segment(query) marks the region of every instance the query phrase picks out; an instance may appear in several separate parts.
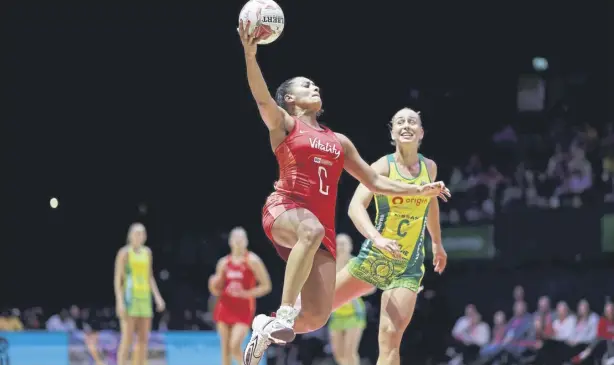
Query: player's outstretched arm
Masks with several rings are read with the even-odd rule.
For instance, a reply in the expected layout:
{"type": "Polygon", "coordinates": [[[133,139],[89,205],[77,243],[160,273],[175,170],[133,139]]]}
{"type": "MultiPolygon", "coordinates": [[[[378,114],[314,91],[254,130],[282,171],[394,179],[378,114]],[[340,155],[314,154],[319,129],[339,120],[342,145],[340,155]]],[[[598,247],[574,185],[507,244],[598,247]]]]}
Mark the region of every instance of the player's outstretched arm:
{"type": "Polygon", "coordinates": [[[245,25],[241,20],[238,30],[244,49],[248,83],[253,96],[257,104],[261,117],[269,130],[275,130],[284,128],[292,122],[292,118],[287,113],[287,112],[277,105],[274,99],[271,95],[256,58],[257,46],[259,39],[248,33],[249,25],[248,21],[245,25]]]}
{"type": "MultiPolygon", "coordinates": [[[[356,190],[349,205],[348,211],[348,215],[358,230],[365,238],[373,240],[379,237],[380,234],[371,221],[367,209],[372,200],[374,195],[373,192],[361,183],[356,190]]],[[[388,175],[389,166],[384,156],[370,166],[380,175],[388,175]]]]}
{"type": "Polygon", "coordinates": [[[343,135],[337,133],[337,136],[342,144],[344,149],[345,161],[344,168],[361,183],[368,188],[372,192],[384,195],[416,196],[441,197],[444,201],[451,195],[443,182],[439,182],[423,185],[408,184],[391,180],[388,178],[379,174],[364,161],[351,141],[343,135]]]}

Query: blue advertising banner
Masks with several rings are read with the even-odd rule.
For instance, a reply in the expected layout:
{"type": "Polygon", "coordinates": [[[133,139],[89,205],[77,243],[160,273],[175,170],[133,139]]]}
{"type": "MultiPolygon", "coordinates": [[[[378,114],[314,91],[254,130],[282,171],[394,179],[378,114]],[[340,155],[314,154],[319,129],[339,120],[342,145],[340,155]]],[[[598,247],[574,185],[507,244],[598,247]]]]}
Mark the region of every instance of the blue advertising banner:
{"type": "Polygon", "coordinates": [[[0,332],[0,364],[5,365],[69,365],[68,346],[68,336],[64,333],[42,332],[34,331],[36,332],[0,332]]]}
{"type": "MultiPolygon", "coordinates": [[[[173,365],[217,365],[221,364],[220,342],[217,333],[212,331],[208,332],[194,332],[187,331],[183,332],[170,332],[165,334],[166,340],[166,351],[168,364],[173,365]]],[[[266,365],[266,354],[261,361],[259,365],[266,365]]],[[[244,340],[243,349],[247,346],[249,336],[244,340]]]]}
{"type": "MultiPolygon", "coordinates": [[[[68,333],[36,331],[24,332],[0,332],[0,365],[93,365],[93,352],[99,356],[104,364],[116,364],[117,354],[120,338],[118,333],[110,331],[104,331],[92,334],[81,332],[68,333]]],[[[213,331],[191,332],[179,332],[153,332],[150,337],[148,349],[147,364],[152,365],[221,365],[220,341],[217,333],[213,331]]],[[[261,365],[266,365],[266,358],[262,358],[261,365]]],[[[247,344],[249,336],[245,338],[244,348],[247,344]]]]}
{"type": "MultiPolygon", "coordinates": [[[[115,364],[117,357],[117,351],[120,341],[120,337],[118,333],[113,331],[103,331],[96,333],[87,334],[81,331],[77,331],[69,334],[69,365],[89,365],[94,364],[92,351],[96,351],[102,362],[106,364],[115,364]]],[[[166,348],[165,337],[163,333],[153,332],[150,336],[147,357],[147,361],[149,365],[164,365],[168,364],[166,357],[166,348]]]]}

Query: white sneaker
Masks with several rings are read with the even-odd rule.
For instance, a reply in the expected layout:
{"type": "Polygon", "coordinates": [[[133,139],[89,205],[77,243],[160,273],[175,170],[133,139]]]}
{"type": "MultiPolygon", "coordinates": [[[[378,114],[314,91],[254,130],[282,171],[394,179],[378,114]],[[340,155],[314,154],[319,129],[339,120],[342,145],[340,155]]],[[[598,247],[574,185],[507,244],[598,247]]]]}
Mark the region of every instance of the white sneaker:
{"type": "Polygon", "coordinates": [[[244,365],[257,365],[260,361],[265,351],[272,343],[283,344],[293,341],[296,336],[292,328],[292,324],[286,321],[277,318],[264,315],[257,315],[252,324],[252,335],[244,353],[244,365]]]}

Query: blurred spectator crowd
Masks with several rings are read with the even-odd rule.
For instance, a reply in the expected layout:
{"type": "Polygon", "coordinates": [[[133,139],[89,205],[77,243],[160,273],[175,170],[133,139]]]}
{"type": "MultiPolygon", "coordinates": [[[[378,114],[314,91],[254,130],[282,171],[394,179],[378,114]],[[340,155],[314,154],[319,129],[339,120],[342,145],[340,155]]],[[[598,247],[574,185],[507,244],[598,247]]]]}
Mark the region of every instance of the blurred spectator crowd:
{"type": "MultiPolygon", "coordinates": [[[[81,308],[73,304],[70,308],[61,310],[54,314],[46,314],[42,308],[38,307],[22,310],[15,308],[2,311],[0,318],[0,331],[44,330],[51,331],[62,331],[69,332],[78,330],[87,332],[108,330],[113,331],[119,331],[119,323],[112,308],[108,307],[99,309],[81,308]]],[[[200,310],[185,310],[172,317],[169,311],[155,317],[153,326],[156,331],[178,330],[211,330],[215,328],[212,318],[211,312],[200,310]]]]}
{"type": "Polygon", "coordinates": [[[581,300],[577,303],[575,312],[570,308],[570,304],[560,300],[553,309],[549,296],[540,296],[535,312],[531,313],[524,298],[524,289],[519,285],[514,291],[514,301],[512,315],[508,318],[504,311],[497,311],[493,317],[492,324],[487,323],[474,304],[467,305],[463,316],[458,319],[451,332],[452,339],[446,354],[450,365],[471,364],[479,365],[494,364],[543,364],[547,365],[576,364],[611,364],[614,359],[614,304],[607,298],[602,313],[598,314],[587,300],[581,300]]]}
{"type": "Polygon", "coordinates": [[[570,126],[562,117],[554,119],[546,133],[519,133],[513,125],[507,125],[493,135],[491,144],[486,151],[471,156],[464,166],[456,166],[449,170],[446,180],[455,198],[443,207],[442,221],[449,223],[473,222],[493,219],[496,211],[500,209],[511,209],[518,206],[551,209],[562,207],[579,207],[596,200],[614,201],[614,123],[607,123],[601,131],[588,124],[577,126],[570,126]]]}

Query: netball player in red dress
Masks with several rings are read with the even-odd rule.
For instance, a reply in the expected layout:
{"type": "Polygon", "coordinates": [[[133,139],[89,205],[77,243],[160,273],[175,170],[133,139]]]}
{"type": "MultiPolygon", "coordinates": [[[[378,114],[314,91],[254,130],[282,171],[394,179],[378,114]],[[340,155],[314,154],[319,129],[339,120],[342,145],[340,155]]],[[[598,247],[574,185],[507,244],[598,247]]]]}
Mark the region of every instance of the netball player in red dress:
{"type": "Polygon", "coordinates": [[[241,345],[247,334],[255,313],[255,299],[271,292],[271,281],[268,272],[261,259],[255,254],[247,250],[248,241],[246,232],[243,228],[237,227],[230,232],[229,243],[232,252],[218,261],[215,274],[209,278],[209,289],[211,293],[219,298],[214,309],[214,319],[216,323],[221,345],[222,365],[231,365],[232,358],[238,363],[242,363],[242,354],[241,345]]]}
{"type": "Polygon", "coordinates": [[[372,191],[383,195],[444,197],[450,193],[442,182],[438,182],[420,186],[393,181],[377,173],[360,156],[352,142],[346,136],[334,132],[318,123],[317,118],[322,106],[318,87],[310,80],[303,77],[293,78],[283,83],[277,91],[275,99],[271,96],[256,59],[257,44],[258,40],[248,33],[249,23],[241,24],[238,29],[244,49],[248,83],[259,110],[262,119],[269,130],[271,147],[277,158],[280,170],[274,193],[269,196],[264,206],[262,223],[266,233],[283,259],[287,261],[281,304],[274,317],[258,315],[252,324],[252,336],[244,354],[244,364],[256,365],[271,342],[285,343],[293,340],[296,333],[313,331],[325,325],[330,315],[334,295],[336,270],[335,255],[335,209],[338,180],[344,169],[372,191]],[[301,312],[293,308],[300,293],[302,300],[301,312]]]}

